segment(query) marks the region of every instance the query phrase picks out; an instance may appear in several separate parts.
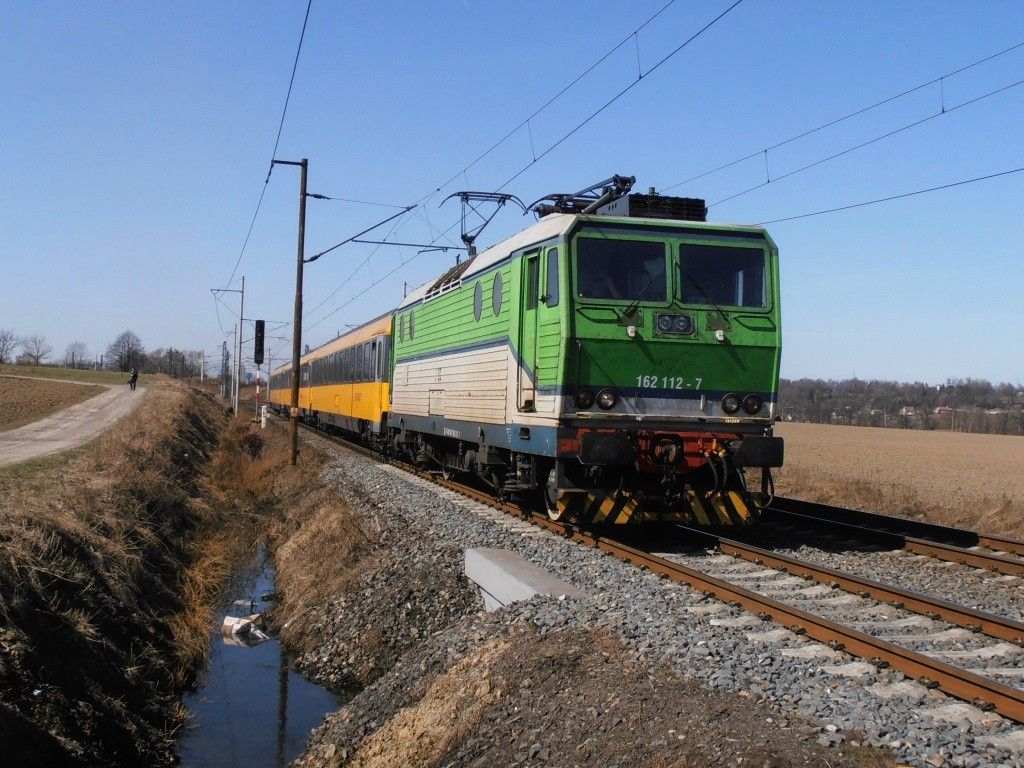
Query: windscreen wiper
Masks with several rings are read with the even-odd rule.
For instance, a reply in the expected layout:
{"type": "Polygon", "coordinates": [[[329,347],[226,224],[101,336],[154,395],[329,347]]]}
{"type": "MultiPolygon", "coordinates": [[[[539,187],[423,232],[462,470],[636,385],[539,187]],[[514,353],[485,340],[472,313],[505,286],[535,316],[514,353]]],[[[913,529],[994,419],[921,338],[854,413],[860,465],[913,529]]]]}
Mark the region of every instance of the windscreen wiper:
{"type": "Polygon", "coordinates": [[[647,290],[658,276],[655,274],[651,274],[647,281],[638,294],[638,296],[624,311],[624,316],[632,316],[639,306],[639,304],[647,290]]]}
{"type": "Polygon", "coordinates": [[[708,303],[718,312],[728,324],[729,318],[725,312],[712,298],[708,291],[697,281],[690,274],[685,268],[680,267],[680,271],[684,279],[693,285],[706,298],[708,303]]]}

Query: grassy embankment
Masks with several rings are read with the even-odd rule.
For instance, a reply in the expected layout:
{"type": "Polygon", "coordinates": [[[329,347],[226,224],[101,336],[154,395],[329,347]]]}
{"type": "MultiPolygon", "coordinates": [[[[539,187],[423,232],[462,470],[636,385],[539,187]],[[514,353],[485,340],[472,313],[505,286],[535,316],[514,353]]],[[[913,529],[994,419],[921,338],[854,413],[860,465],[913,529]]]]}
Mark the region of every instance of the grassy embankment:
{"type": "Polygon", "coordinates": [[[196,680],[208,647],[211,615],[225,577],[251,552],[274,500],[274,473],[269,472],[260,441],[243,421],[229,422],[219,400],[162,377],[156,379],[137,410],[92,444],[69,453],[0,470],[0,692],[0,743],[5,744],[5,765],[170,765],[175,735],[186,721],[179,694],[196,680]]]}

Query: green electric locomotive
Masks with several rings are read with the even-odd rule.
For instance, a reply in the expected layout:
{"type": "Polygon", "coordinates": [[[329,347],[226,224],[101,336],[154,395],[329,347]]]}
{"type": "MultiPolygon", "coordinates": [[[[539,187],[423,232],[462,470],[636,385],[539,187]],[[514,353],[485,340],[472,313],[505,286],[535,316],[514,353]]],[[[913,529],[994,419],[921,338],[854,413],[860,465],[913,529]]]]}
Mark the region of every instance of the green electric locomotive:
{"type": "Polygon", "coordinates": [[[388,447],[442,473],[474,473],[503,495],[538,495],[553,519],[573,519],[585,524],[672,520],[705,525],[741,524],[752,519],[771,492],[771,468],[782,466],[782,439],[772,436],[781,351],[778,250],[761,227],[708,223],[703,200],[631,193],[633,178],[618,176],[578,193],[548,197],[534,205],[539,221],[409,294],[393,314],[390,402],[387,417],[388,447]]]}

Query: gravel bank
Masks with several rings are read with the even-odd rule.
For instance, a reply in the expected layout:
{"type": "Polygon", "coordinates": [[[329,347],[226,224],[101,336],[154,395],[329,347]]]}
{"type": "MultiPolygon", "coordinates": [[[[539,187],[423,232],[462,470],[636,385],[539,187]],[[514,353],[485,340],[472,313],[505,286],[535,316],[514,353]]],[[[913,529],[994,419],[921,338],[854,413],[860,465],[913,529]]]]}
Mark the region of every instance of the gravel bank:
{"type": "Polygon", "coordinates": [[[625,766],[630,765],[671,766],[890,766],[887,758],[865,752],[854,755],[816,744],[814,730],[797,719],[787,719],[748,696],[712,691],[694,682],[682,680],[665,669],[629,660],[624,646],[606,631],[578,627],[581,616],[550,599],[539,599],[499,613],[469,615],[444,632],[420,644],[318,730],[297,766],[308,768],[347,765],[368,766],[625,766]]]}
{"type": "MultiPolygon", "coordinates": [[[[786,715],[807,718],[815,727],[815,743],[832,746],[865,744],[890,748],[903,761],[913,765],[1023,765],[1024,734],[1015,724],[905,679],[900,673],[874,666],[792,634],[759,618],[534,528],[525,532],[521,523],[391,468],[343,452],[327,474],[346,493],[358,489],[391,524],[413,564],[422,564],[425,589],[411,589],[406,616],[437,617],[436,625],[469,619],[476,607],[460,587],[463,548],[496,547],[513,550],[591,595],[589,600],[525,605],[514,610],[528,616],[542,634],[576,627],[607,631],[625,645],[627,660],[641,664],[658,664],[721,691],[739,692],[781,708],[786,715]]],[[[323,624],[332,651],[304,656],[302,664],[315,677],[352,674],[367,681],[388,665],[370,665],[371,675],[359,672],[368,664],[350,625],[363,627],[365,618],[393,610],[374,600],[378,588],[390,589],[384,570],[365,584],[360,599],[341,598],[323,624]]],[[[401,627],[396,617],[394,631],[382,634],[392,659],[416,645],[414,636],[405,643],[403,632],[429,636],[444,631],[401,627]]]]}

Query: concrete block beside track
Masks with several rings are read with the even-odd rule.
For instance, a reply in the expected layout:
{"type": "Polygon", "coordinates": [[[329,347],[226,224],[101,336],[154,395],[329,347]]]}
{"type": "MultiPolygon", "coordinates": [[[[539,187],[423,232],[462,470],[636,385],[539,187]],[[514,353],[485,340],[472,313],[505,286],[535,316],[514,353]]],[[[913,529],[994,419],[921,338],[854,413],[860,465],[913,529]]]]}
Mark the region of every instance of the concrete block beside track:
{"type": "Polygon", "coordinates": [[[488,611],[494,611],[513,602],[527,600],[539,594],[559,598],[587,597],[586,593],[556,577],[510,550],[484,548],[465,550],[465,574],[479,589],[488,611]]]}

